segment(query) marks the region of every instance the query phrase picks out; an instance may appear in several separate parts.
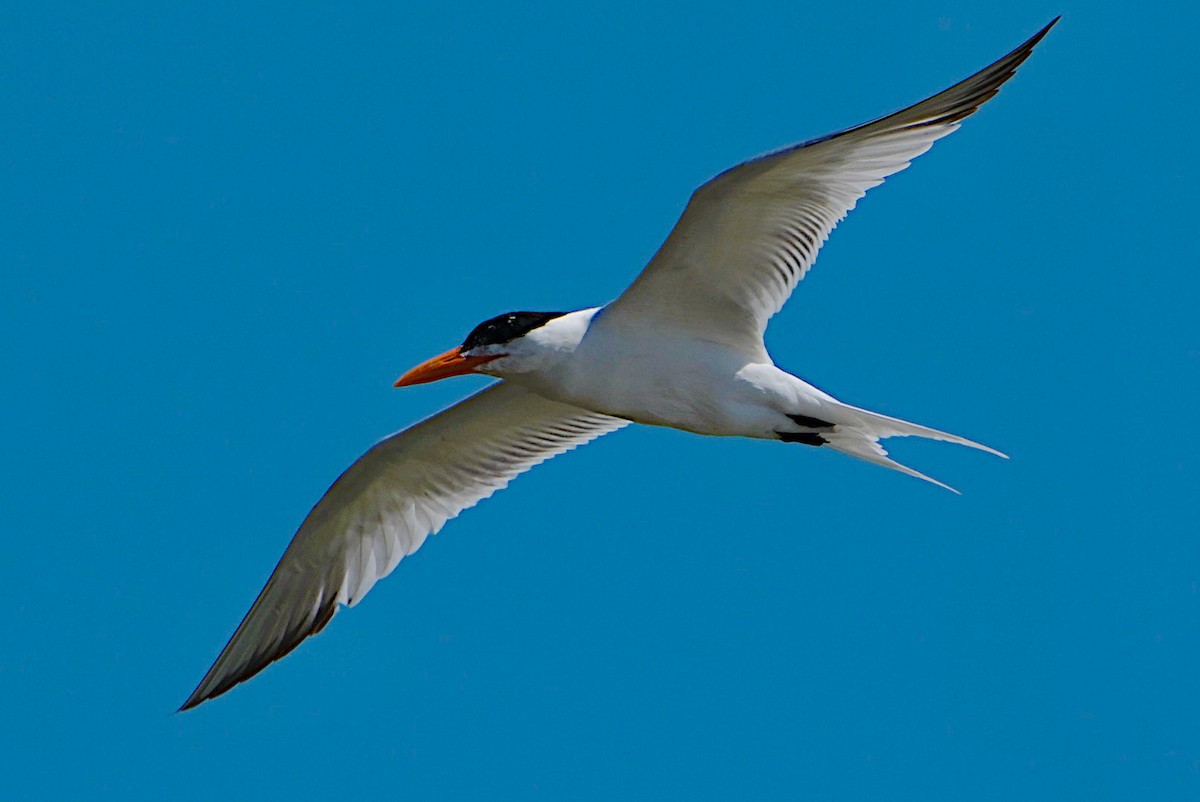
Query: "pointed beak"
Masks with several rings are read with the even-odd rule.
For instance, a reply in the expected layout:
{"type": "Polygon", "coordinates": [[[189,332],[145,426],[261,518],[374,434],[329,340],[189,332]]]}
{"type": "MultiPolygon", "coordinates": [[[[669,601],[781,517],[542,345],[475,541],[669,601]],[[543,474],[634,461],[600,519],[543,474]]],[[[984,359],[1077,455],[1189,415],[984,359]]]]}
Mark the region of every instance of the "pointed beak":
{"type": "Polygon", "coordinates": [[[471,373],[479,366],[498,358],[501,355],[467,357],[460,355],[461,348],[457,347],[424,362],[406,372],[394,383],[394,387],[403,387],[426,383],[449,377],[471,373]]]}

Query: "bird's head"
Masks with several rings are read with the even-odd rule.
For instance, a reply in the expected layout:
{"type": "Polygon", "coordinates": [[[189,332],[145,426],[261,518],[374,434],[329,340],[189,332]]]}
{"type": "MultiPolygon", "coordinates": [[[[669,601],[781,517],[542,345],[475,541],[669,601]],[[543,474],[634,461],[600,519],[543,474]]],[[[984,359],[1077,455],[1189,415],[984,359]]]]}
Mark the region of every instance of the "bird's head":
{"type": "Polygon", "coordinates": [[[559,337],[543,337],[543,328],[551,321],[569,315],[563,312],[531,312],[521,311],[504,314],[485,321],[474,328],[461,345],[421,363],[404,374],[395,383],[396,388],[425,383],[453,376],[480,373],[502,377],[509,372],[521,372],[536,365],[559,337]]]}

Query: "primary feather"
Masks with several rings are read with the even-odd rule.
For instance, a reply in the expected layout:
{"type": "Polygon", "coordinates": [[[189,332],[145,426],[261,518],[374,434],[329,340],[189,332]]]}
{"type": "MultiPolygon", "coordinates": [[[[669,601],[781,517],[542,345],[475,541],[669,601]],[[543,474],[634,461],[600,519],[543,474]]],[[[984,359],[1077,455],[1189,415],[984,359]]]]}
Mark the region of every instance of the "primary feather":
{"type": "Polygon", "coordinates": [[[1058,19],[992,65],[928,99],[880,119],[758,157],[723,172],[696,190],[676,226],[644,271],[605,312],[605,322],[620,326],[623,319],[652,320],[665,329],[686,330],[757,356],[766,355],[762,337],[768,321],[782,306],[812,265],[831,231],[869,190],[906,167],[996,94],[1058,19]]]}
{"type": "Polygon", "coordinates": [[[202,681],[181,709],[187,709],[225,691],[287,654],[306,638],[323,629],[341,604],[353,606],[405,556],[414,552],[449,519],[506,486],[511,479],[547,459],[621,427],[629,422],[550,400],[503,381],[410,428],[378,443],[341,475],[307,517],[248,613],[202,681]]]}

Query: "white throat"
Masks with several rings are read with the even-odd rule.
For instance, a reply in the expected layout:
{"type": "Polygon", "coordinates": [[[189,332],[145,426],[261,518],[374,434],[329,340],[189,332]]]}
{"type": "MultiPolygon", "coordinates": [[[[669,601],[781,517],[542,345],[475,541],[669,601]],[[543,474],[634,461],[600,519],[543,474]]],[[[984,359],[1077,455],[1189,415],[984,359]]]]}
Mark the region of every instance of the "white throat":
{"type": "Polygon", "coordinates": [[[502,378],[511,378],[531,373],[551,371],[569,360],[583,339],[592,320],[601,307],[574,311],[558,317],[520,337],[494,348],[506,355],[480,367],[478,372],[502,378]]]}

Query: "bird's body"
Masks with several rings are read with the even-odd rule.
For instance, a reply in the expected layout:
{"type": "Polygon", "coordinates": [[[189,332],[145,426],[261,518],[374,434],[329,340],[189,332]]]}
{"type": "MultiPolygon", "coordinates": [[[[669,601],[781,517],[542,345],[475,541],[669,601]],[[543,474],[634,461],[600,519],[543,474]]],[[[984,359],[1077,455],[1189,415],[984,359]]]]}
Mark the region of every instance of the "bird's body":
{"type": "Polygon", "coordinates": [[[822,242],[867,191],[906,166],[997,92],[1051,27],[1052,22],[1018,48],[975,75],[911,107],[855,128],[762,156],[723,172],[696,191],[671,235],[635,282],[610,305],[568,312],[514,312],[481,323],[461,345],[406,372],[398,387],[469,373],[492,375],[502,381],[374,446],[335,482],[302,524],[252,608],[184,707],[193,707],[257,673],[328,623],[340,605],[352,605],[447,521],[541,461],[633,422],[675,428],[703,435],[748,437],[829,448],[945,486],[889,458],[879,441],[892,436],[920,436],[1000,453],[963,438],[848,405],[776,366],[762,341],[766,325],[813,263],[822,242]]]}
{"type": "MultiPolygon", "coordinates": [[[[730,436],[825,444],[855,455],[854,446],[870,447],[882,435],[878,430],[942,439],[990,451],[994,451],[959,437],[854,408],[776,366],[760,341],[741,348],[727,342],[705,340],[702,331],[676,327],[639,326],[610,320],[606,308],[591,308],[557,316],[509,346],[511,355],[481,366],[477,372],[496,374],[546,398],[632,422],[673,428],[708,436],[730,436]]],[[[886,464],[928,479],[888,460],[886,464]]]]}
{"type": "Polygon", "coordinates": [[[791,381],[799,381],[766,362],[757,361],[736,349],[695,340],[678,332],[624,331],[606,326],[601,308],[593,308],[563,315],[542,327],[553,345],[547,347],[541,370],[508,374],[508,379],[549,398],[639,423],[670,427],[706,435],[770,437],[773,428],[790,425],[780,410],[791,381]]]}

